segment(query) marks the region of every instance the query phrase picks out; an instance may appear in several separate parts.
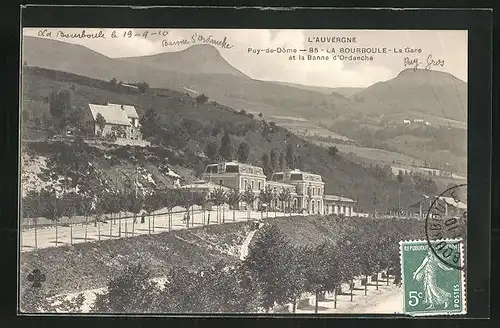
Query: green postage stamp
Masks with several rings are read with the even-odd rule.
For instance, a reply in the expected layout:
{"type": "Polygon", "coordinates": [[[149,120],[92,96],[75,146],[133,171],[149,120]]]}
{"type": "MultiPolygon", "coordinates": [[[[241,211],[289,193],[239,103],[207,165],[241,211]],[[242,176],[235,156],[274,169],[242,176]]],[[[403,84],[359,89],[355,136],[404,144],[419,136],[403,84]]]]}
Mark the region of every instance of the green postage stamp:
{"type": "Polygon", "coordinates": [[[431,241],[431,248],[426,240],[408,241],[400,242],[401,269],[404,297],[403,313],[415,316],[452,315],[466,314],[465,282],[463,269],[459,269],[456,265],[450,265],[453,261],[463,268],[463,245],[461,239],[451,240],[443,240],[431,241]]]}

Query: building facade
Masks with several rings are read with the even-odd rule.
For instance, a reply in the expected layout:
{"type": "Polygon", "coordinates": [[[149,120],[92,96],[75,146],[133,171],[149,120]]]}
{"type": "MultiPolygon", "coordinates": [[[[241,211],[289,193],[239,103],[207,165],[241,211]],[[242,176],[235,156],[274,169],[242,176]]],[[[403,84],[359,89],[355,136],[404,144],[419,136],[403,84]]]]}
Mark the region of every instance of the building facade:
{"type": "MultiPolygon", "coordinates": [[[[268,181],[261,167],[232,161],[228,162],[221,162],[207,165],[202,176],[203,180],[213,184],[233,189],[241,193],[251,189],[256,198],[252,207],[257,209],[259,192],[269,187],[275,196],[275,200],[269,205],[273,208],[277,208],[285,211],[289,210],[314,214],[335,214],[349,216],[353,215],[355,201],[349,198],[325,194],[325,185],[320,175],[302,171],[297,169],[283,171],[274,173],[268,181]],[[287,189],[290,196],[288,202],[280,201],[280,195],[287,189]]],[[[243,202],[241,202],[239,207],[247,205],[243,202]]]]}
{"type": "Polygon", "coordinates": [[[112,136],[119,138],[133,140],[142,140],[142,135],[140,131],[139,117],[134,106],[109,103],[105,105],[89,104],[89,110],[84,114],[88,135],[107,137],[112,136]],[[97,123],[97,119],[98,115],[101,115],[106,123],[102,129],[97,123]]]}
{"type": "Polygon", "coordinates": [[[333,214],[337,215],[352,216],[354,215],[354,206],[356,202],[349,198],[339,196],[329,195],[324,195],[324,214],[327,215],[333,214]]]}
{"type": "Polygon", "coordinates": [[[304,210],[312,214],[324,214],[323,207],[324,185],[321,175],[301,171],[297,169],[292,170],[288,170],[281,172],[277,172],[272,175],[271,181],[286,183],[295,187],[296,199],[294,202],[294,208],[304,210]]]}
{"type": "Polygon", "coordinates": [[[202,173],[202,178],[206,181],[236,190],[240,193],[250,190],[255,194],[256,198],[253,205],[253,208],[257,208],[258,204],[257,198],[261,190],[265,188],[266,184],[266,177],[263,172],[263,169],[259,167],[247,164],[232,161],[230,162],[220,162],[216,164],[211,164],[207,165],[203,174],[202,173]]]}

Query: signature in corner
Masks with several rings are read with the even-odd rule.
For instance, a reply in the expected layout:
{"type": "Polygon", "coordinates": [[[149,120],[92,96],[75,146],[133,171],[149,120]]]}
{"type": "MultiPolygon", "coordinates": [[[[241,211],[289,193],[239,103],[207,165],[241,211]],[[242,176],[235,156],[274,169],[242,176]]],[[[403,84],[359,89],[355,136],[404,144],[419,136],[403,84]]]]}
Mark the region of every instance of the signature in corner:
{"type": "Polygon", "coordinates": [[[415,70],[419,69],[419,68],[423,67],[423,69],[428,70],[432,68],[437,66],[439,67],[443,67],[444,65],[444,60],[442,59],[434,59],[430,53],[427,57],[426,62],[424,63],[417,58],[413,58],[405,57],[404,60],[404,67],[411,67],[415,70]]]}

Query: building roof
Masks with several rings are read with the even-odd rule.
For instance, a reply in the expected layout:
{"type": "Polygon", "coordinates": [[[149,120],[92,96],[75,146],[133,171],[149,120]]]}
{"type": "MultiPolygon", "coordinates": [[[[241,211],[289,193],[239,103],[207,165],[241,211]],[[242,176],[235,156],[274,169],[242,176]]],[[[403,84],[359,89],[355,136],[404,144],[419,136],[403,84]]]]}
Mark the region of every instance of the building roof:
{"type": "MultiPolygon", "coordinates": [[[[303,180],[301,181],[311,181],[310,178],[314,178],[313,179],[312,181],[319,182],[323,182],[322,180],[322,176],[319,174],[308,172],[301,171],[300,169],[290,169],[283,171],[279,172],[275,172],[272,177],[273,178],[277,175],[283,175],[284,178],[286,174],[292,175],[293,174],[303,174],[303,180]]],[[[282,180],[288,181],[288,179],[284,179],[282,180]]]]}
{"type": "Polygon", "coordinates": [[[212,190],[221,188],[225,191],[231,190],[232,189],[225,186],[222,186],[211,182],[207,182],[202,180],[198,181],[196,181],[190,184],[181,186],[180,188],[183,189],[207,189],[212,190]]]}
{"type": "MultiPolygon", "coordinates": [[[[457,208],[460,209],[466,210],[467,208],[467,204],[460,201],[456,201],[453,197],[448,197],[442,196],[438,199],[445,202],[449,205],[457,208]]],[[[414,207],[419,206],[419,204],[425,201],[429,200],[431,201],[438,198],[437,196],[429,196],[424,194],[422,199],[414,204],[413,204],[408,207],[414,207]]]]}
{"type": "MultiPolygon", "coordinates": [[[[460,201],[456,201],[453,197],[448,197],[442,196],[438,199],[441,200],[445,202],[449,205],[453,206],[460,209],[467,209],[467,204],[460,201]]],[[[428,195],[423,195],[426,199],[432,197],[426,196],[428,195]]],[[[439,197],[433,197],[435,199],[439,197]]]]}
{"type": "Polygon", "coordinates": [[[356,202],[352,199],[340,196],[332,195],[326,195],[325,193],[324,198],[326,200],[341,202],[356,202]]]}
{"type": "Polygon", "coordinates": [[[105,105],[89,104],[90,109],[94,120],[96,120],[99,113],[105,118],[106,123],[119,125],[130,126],[130,122],[124,112],[118,107],[105,105]]]}
{"type": "MultiPolygon", "coordinates": [[[[238,173],[244,173],[258,175],[264,176],[263,171],[261,167],[249,164],[237,162],[238,161],[220,161],[222,162],[214,163],[206,165],[206,168],[211,167],[219,167],[219,165],[230,166],[238,166],[238,173]]],[[[206,175],[209,172],[205,172],[206,175]]],[[[237,172],[233,172],[231,173],[235,173],[237,172]]]]}
{"type": "Polygon", "coordinates": [[[281,182],[273,181],[266,181],[266,184],[274,186],[286,187],[291,188],[295,188],[295,186],[294,185],[281,182]]]}
{"type": "Polygon", "coordinates": [[[139,119],[139,117],[134,106],[130,105],[125,105],[110,103],[108,101],[108,107],[116,107],[119,109],[124,110],[127,117],[130,118],[134,118],[139,119]]]}

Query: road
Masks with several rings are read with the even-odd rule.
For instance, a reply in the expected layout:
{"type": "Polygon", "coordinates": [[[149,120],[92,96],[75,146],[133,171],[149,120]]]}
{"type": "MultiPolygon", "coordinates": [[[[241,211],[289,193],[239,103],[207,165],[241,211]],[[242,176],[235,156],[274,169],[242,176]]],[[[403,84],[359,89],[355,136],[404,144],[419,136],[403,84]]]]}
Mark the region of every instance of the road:
{"type": "MultiPolygon", "coordinates": [[[[318,314],[326,313],[331,314],[335,313],[342,314],[389,314],[402,313],[403,297],[403,292],[401,288],[394,285],[391,278],[387,286],[387,280],[380,278],[380,284],[377,291],[375,283],[369,282],[367,290],[367,295],[364,295],[364,288],[360,282],[361,277],[355,280],[356,287],[353,293],[353,300],[351,301],[348,284],[344,284],[341,289],[347,293],[337,296],[337,303],[335,308],[334,295],[330,293],[326,293],[326,299],[318,302],[318,314]]],[[[309,304],[301,307],[297,307],[296,313],[305,313],[314,314],[315,308],[315,296],[311,295],[304,295],[303,299],[309,299],[309,304]]],[[[288,307],[288,311],[293,312],[291,303],[288,307]]]]}
{"type": "MultiPolygon", "coordinates": [[[[140,223],[141,219],[139,216],[134,224],[132,217],[114,221],[110,219],[106,222],[100,222],[96,226],[92,220],[88,224],[80,223],[68,226],[48,227],[43,228],[22,230],[21,235],[21,251],[25,252],[39,249],[69,245],[77,243],[102,241],[103,240],[126,238],[139,235],[159,233],[169,231],[167,210],[163,209],[156,212],[153,220],[153,216],[146,216],[145,223],[140,223]]],[[[210,216],[210,225],[217,224],[217,210],[203,212],[196,209],[194,213],[194,220],[189,224],[189,228],[194,227],[199,227],[208,224],[208,219],[210,216]]],[[[235,211],[235,218],[234,222],[243,222],[252,219],[260,219],[262,215],[266,219],[266,213],[241,211],[235,211]]],[[[175,230],[186,229],[186,223],[182,222],[185,212],[172,213],[172,223],[171,230],[175,230]]],[[[225,223],[233,222],[233,211],[225,209],[225,223]]],[[[222,223],[223,211],[219,211],[219,222],[222,223]]],[[[290,215],[277,212],[276,217],[290,215]]],[[[269,212],[269,218],[274,218],[274,212],[269,212]]]]}

